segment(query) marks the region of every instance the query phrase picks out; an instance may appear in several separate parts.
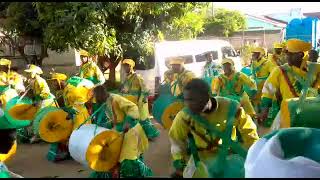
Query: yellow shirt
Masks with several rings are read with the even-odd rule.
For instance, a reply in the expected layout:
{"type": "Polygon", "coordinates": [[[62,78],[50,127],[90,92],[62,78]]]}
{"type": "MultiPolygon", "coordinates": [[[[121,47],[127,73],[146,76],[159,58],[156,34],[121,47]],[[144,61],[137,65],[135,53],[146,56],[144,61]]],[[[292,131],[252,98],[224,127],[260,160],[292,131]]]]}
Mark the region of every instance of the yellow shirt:
{"type": "Polygon", "coordinates": [[[0,86],[4,86],[8,85],[7,80],[7,73],[2,71],[0,71],[0,86]]]}
{"type": "MultiPolygon", "coordinates": [[[[279,91],[282,97],[282,101],[290,98],[299,97],[301,93],[302,86],[301,84],[297,82],[297,78],[296,78],[292,75],[290,73],[286,73],[293,88],[291,89],[287,82],[285,77],[283,73],[280,68],[280,67],[277,67],[271,74],[266,81],[263,87],[262,94],[262,98],[265,98],[272,99],[276,92],[279,91]]],[[[282,67],[287,70],[286,72],[290,71],[291,72],[295,74],[299,77],[305,80],[306,78],[307,73],[299,68],[292,66],[287,65],[289,64],[285,64],[281,66],[282,67]]],[[[309,96],[313,96],[316,94],[311,93],[307,95],[309,96]]],[[[315,74],[313,78],[314,80],[315,78],[315,74]]],[[[319,83],[314,83],[317,84],[319,83]]]]}
{"type": "MultiPolygon", "coordinates": [[[[190,115],[183,111],[180,111],[176,116],[171,127],[169,131],[169,135],[171,144],[171,152],[174,160],[184,159],[187,138],[189,133],[193,134],[197,148],[202,148],[207,149],[210,143],[218,142],[221,140],[217,137],[212,136],[214,135],[209,135],[206,129],[192,118],[190,115]]],[[[232,139],[235,140],[236,138],[236,131],[239,131],[244,143],[244,147],[248,149],[251,145],[259,139],[257,132],[257,128],[250,116],[247,115],[242,108],[239,107],[234,124],[232,132],[232,139]]],[[[220,97],[215,97],[216,101],[217,99],[218,106],[216,110],[208,114],[201,113],[201,116],[208,120],[210,124],[216,127],[219,131],[224,131],[226,127],[226,121],[228,114],[229,110],[230,100],[220,97]]],[[[216,144],[213,148],[208,151],[216,149],[218,144],[216,144]]]]}
{"type": "Polygon", "coordinates": [[[20,92],[24,92],[25,90],[24,82],[26,78],[18,73],[13,71],[10,71],[9,76],[9,81],[12,86],[13,84],[13,88],[20,92]]]}
{"type": "Polygon", "coordinates": [[[102,72],[96,63],[92,61],[89,61],[81,66],[80,71],[80,77],[82,78],[89,79],[95,83],[93,84],[97,84],[101,85],[105,83],[105,78],[102,72]]]}
{"type": "Polygon", "coordinates": [[[48,99],[50,97],[51,93],[50,94],[50,89],[45,79],[44,79],[38,75],[36,75],[35,78],[32,83],[31,86],[33,90],[35,96],[38,96],[42,98],[43,99],[48,99]]]}
{"type": "Polygon", "coordinates": [[[181,95],[184,87],[185,87],[187,83],[191,81],[191,80],[195,78],[195,74],[193,72],[186,70],[184,70],[184,71],[176,75],[176,77],[172,83],[171,81],[171,91],[172,95],[177,96],[181,95]]]}

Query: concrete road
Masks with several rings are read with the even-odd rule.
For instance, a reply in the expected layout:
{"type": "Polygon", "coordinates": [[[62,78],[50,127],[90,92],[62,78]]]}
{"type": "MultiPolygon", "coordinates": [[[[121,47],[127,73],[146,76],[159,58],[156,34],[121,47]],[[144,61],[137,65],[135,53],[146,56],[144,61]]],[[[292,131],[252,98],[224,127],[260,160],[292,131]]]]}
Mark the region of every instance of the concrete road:
{"type": "MultiPolygon", "coordinates": [[[[89,169],[84,167],[78,163],[72,160],[62,161],[63,162],[54,163],[47,161],[46,156],[47,151],[48,153],[49,145],[45,143],[31,145],[27,144],[19,144],[17,152],[13,159],[6,164],[11,171],[20,175],[27,178],[54,177],[61,178],[84,178],[88,177],[91,172],[89,169]]],[[[150,142],[149,150],[145,155],[145,161],[149,167],[153,170],[155,177],[168,177],[173,171],[172,163],[170,155],[170,146],[168,138],[167,131],[161,128],[159,128],[161,131],[161,136],[153,142],[150,142]]]]}

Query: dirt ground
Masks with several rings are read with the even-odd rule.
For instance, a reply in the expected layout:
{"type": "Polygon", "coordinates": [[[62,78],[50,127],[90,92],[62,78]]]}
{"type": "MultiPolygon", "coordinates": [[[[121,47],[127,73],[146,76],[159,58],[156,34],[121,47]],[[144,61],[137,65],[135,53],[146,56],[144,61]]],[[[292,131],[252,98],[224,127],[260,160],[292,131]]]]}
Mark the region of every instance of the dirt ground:
{"type": "MultiPolygon", "coordinates": [[[[19,144],[18,149],[16,154],[11,161],[7,162],[6,164],[11,171],[20,175],[27,178],[51,177],[62,178],[84,178],[88,177],[91,172],[89,169],[84,167],[78,163],[72,160],[63,161],[58,163],[54,163],[47,161],[46,156],[47,151],[48,153],[49,145],[44,143],[30,145],[28,144],[19,144]]],[[[173,171],[172,163],[170,155],[170,144],[168,138],[167,131],[161,128],[159,128],[161,131],[161,136],[153,142],[149,142],[149,149],[147,153],[145,153],[145,161],[147,164],[153,171],[155,177],[168,177],[173,171]]]]}

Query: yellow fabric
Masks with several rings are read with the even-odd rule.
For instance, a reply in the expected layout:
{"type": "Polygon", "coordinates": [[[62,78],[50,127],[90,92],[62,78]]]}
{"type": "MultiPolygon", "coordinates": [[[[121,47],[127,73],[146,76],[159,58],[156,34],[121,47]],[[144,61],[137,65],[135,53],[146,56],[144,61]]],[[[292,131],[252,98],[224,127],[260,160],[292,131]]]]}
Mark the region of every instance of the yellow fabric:
{"type": "Polygon", "coordinates": [[[4,86],[8,85],[7,73],[2,71],[0,71],[0,86],[4,86]]]}
{"type": "Polygon", "coordinates": [[[184,106],[184,103],[181,101],[177,101],[175,102],[174,102],[167,106],[163,113],[161,118],[163,125],[164,128],[166,129],[170,129],[171,126],[174,119],[173,119],[184,106]]]}
{"type": "Polygon", "coordinates": [[[171,84],[171,91],[172,95],[177,96],[181,95],[184,87],[185,87],[185,85],[193,79],[196,78],[195,74],[193,72],[186,70],[185,70],[182,72],[177,74],[176,78],[175,79],[171,84]],[[175,84],[176,84],[176,89],[175,87],[174,83],[175,84]],[[177,83],[178,81],[181,83],[177,83]]]}
{"type": "Polygon", "coordinates": [[[18,94],[16,90],[14,89],[9,89],[7,90],[3,93],[0,95],[0,101],[2,105],[2,108],[5,109],[7,102],[11,99],[17,96],[18,96],[18,94]]]}
{"type": "MultiPolygon", "coordinates": [[[[207,148],[208,144],[206,141],[212,142],[216,141],[217,137],[210,136],[205,128],[194,120],[184,111],[180,111],[175,118],[171,127],[169,131],[169,135],[171,144],[171,152],[174,160],[185,159],[185,155],[186,143],[189,132],[194,136],[195,142],[197,148],[207,148]],[[201,138],[204,137],[205,139],[201,138]]],[[[234,125],[231,138],[234,140],[236,139],[236,131],[240,132],[243,142],[243,146],[248,149],[249,147],[259,139],[257,132],[257,128],[250,116],[247,115],[242,108],[239,108],[234,125]]],[[[219,131],[224,131],[226,127],[226,121],[229,110],[230,100],[220,97],[215,97],[217,101],[218,105],[216,110],[208,114],[201,113],[201,116],[208,120],[210,124],[216,127],[219,131]]],[[[216,146],[208,152],[216,150],[217,147],[216,146]]],[[[201,155],[203,151],[199,151],[201,161],[201,155]]]]}
{"type": "Polygon", "coordinates": [[[226,63],[230,63],[233,67],[234,65],[234,64],[233,60],[228,58],[224,58],[221,62],[221,66],[222,65],[226,63]]]}
{"type": "Polygon", "coordinates": [[[140,116],[139,111],[137,105],[132,102],[129,100],[119,95],[115,94],[111,94],[107,101],[108,106],[113,108],[113,113],[115,117],[110,117],[112,118],[116,118],[116,121],[117,123],[121,123],[124,119],[126,115],[127,115],[135,119],[139,119],[140,116]]]}
{"type": "Polygon", "coordinates": [[[178,73],[175,73],[170,69],[164,72],[164,81],[165,83],[170,84],[174,81],[176,80],[177,74],[178,73]]]}
{"type": "Polygon", "coordinates": [[[84,50],[80,50],[79,54],[80,52],[80,56],[84,56],[88,57],[89,55],[89,53],[88,52],[84,50]]]}
{"type": "Polygon", "coordinates": [[[131,66],[129,67],[133,67],[131,68],[135,67],[135,62],[131,59],[124,59],[122,62],[122,64],[127,64],[131,66]]]}
{"type": "Polygon", "coordinates": [[[63,95],[65,103],[65,104],[67,107],[71,107],[77,105],[83,104],[89,101],[90,99],[90,91],[92,90],[84,86],[80,86],[76,87],[70,84],[69,84],[64,88],[63,93],[63,95]]]}
{"type": "Polygon", "coordinates": [[[169,63],[170,65],[175,64],[184,65],[184,61],[186,61],[184,59],[179,57],[174,57],[176,58],[170,58],[169,63]]]}
{"type": "Polygon", "coordinates": [[[287,41],[287,45],[286,47],[288,51],[294,53],[301,52],[305,52],[311,50],[312,46],[311,43],[305,42],[301,40],[297,39],[291,39],[287,41]]]}
{"type": "Polygon", "coordinates": [[[0,60],[0,65],[6,66],[10,66],[11,64],[11,60],[2,58],[0,60]]]}
{"type": "Polygon", "coordinates": [[[250,100],[250,98],[246,92],[244,92],[241,98],[240,103],[246,113],[252,117],[254,117],[256,114],[255,110],[250,100]]]}
{"type": "Polygon", "coordinates": [[[41,68],[35,65],[31,64],[30,66],[29,64],[29,68],[25,70],[25,72],[37,74],[42,74],[43,72],[41,68]]]}
{"type": "Polygon", "coordinates": [[[98,66],[94,61],[90,61],[84,64],[80,67],[80,74],[79,76],[86,79],[91,77],[95,77],[100,83],[98,84],[104,84],[105,82],[105,78],[103,74],[103,73],[98,66]]]}
{"type": "Polygon", "coordinates": [[[288,104],[290,100],[291,99],[285,99],[287,100],[283,100],[280,108],[280,114],[281,112],[280,121],[280,128],[289,128],[291,127],[290,123],[291,125],[290,117],[290,113],[289,109],[288,104]]]}
{"type": "Polygon", "coordinates": [[[67,120],[66,118],[68,114],[64,111],[61,109],[56,111],[52,111],[44,115],[39,125],[39,135],[41,139],[47,142],[51,143],[62,142],[68,139],[72,132],[72,122],[71,120],[67,120]]]}
{"type": "MultiPolygon", "coordinates": [[[[74,119],[73,120],[73,130],[77,129],[78,127],[90,117],[90,115],[85,105],[77,105],[79,104],[73,106],[73,107],[77,112],[74,119]]],[[[91,124],[91,120],[89,120],[84,124],[91,124]]]]}
{"type": "Polygon", "coordinates": [[[277,42],[273,44],[273,48],[275,49],[280,48],[282,49],[283,48],[283,44],[277,42]]]}
{"type": "Polygon", "coordinates": [[[67,75],[66,75],[62,73],[51,73],[51,79],[54,80],[63,81],[67,80],[67,75]]]}
{"type": "Polygon", "coordinates": [[[33,90],[35,96],[39,96],[43,99],[45,99],[49,98],[50,93],[50,89],[45,79],[44,79],[38,75],[36,75],[34,81],[31,86],[33,90]]]}
{"type": "Polygon", "coordinates": [[[146,92],[148,91],[146,87],[143,78],[138,74],[134,73],[127,76],[125,81],[130,82],[128,83],[123,84],[124,96],[132,95],[135,96],[134,100],[139,109],[140,117],[141,120],[145,120],[150,117],[149,116],[148,102],[147,97],[146,97],[143,95],[138,96],[137,92],[146,92]],[[135,93],[133,94],[130,93],[135,93]]]}
{"type": "Polygon", "coordinates": [[[0,162],[8,162],[11,158],[12,160],[13,155],[17,154],[16,153],[17,146],[17,142],[15,141],[13,145],[7,154],[0,154],[0,162]]]}
{"type": "Polygon", "coordinates": [[[88,163],[88,166],[95,171],[101,172],[105,172],[108,171],[118,164],[119,159],[121,151],[121,147],[123,140],[123,135],[115,131],[111,130],[107,130],[102,132],[95,136],[88,147],[86,154],[86,159],[88,163]]]}
{"type": "Polygon", "coordinates": [[[263,57],[265,54],[265,49],[261,47],[254,47],[251,52],[253,53],[254,52],[259,52],[260,53],[260,57],[263,57]]]}
{"type": "Polygon", "coordinates": [[[134,160],[138,159],[140,155],[144,153],[148,148],[149,144],[148,143],[148,139],[141,125],[138,123],[126,133],[125,133],[120,156],[119,160],[120,164],[123,160],[134,160]]]}
{"type": "MultiPolygon", "coordinates": [[[[279,90],[282,96],[282,101],[283,101],[290,98],[294,98],[294,96],[290,90],[290,89],[279,67],[277,67],[270,75],[266,81],[263,88],[262,93],[262,98],[267,98],[272,99],[276,92],[277,91],[279,90]]],[[[305,79],[306,77],[306,72],[296,67],[285,64],[286,65],[282,65],[292,70],[292,72],[296,74],[305,79]]],[[[288,73],[287,72],[290,81],[293,85],[294,84],[296,80],[288,73]]],[[[308,96],[314,96],[313,94],[309,94],[308,96]]],[[[314,77],[317,75],[314,75],[313,79],[317,79],[314,77]]],[[[297,92],[298,95],[300,95],[300,92],[297,92]]],[[[316,81],[319,82],[319,81],[320,80],[316,81]]],[[[317,84],[319,83],[314,83],[317,84]]]]}

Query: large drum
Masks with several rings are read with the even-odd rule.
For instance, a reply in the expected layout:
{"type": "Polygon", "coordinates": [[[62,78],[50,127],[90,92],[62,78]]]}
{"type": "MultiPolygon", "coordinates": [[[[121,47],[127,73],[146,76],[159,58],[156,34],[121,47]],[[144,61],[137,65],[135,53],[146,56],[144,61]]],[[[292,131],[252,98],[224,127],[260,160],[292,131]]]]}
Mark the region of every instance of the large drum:
{"type": "Polygon", "coordinates": [[[166,129],[170,129],[171,126],[174,119],[177,114],[184,106],[182,99],[178,99],[170,94],[170,91],[167,90],[168,86],[164,86],[160,87],[160,93],[162,90],[163,94],[162,94],[158,97],[154,103],[152,111],[154,118],[166,129]]]}
{"type": "Polygon", "coordinates": [[[26,97],[25,97],[21,99],[19,98],[21,97],[17,96],[8,101],[6,105],[4,114],[10,123],[15,124],[18,126],[26,126],[30,125],[32,120],[34,120],[35,117],[38,110],[38,107],[32,105],[32,100],[26,97]]]}
{"type": "Polygon", "coordinates": [[[303,101],[305,102],[300,102],[298,98],[294,98],[283,101],[281,106],[280,123],[280,128],[299,127],[301,127],[320,128],[320,122],[317,117],[317,114],[320,114],[320,97],[308,97],[303,101]]]}
{"type": "Polygon", "coordinates": [[[56,107],[45,107],[40,110],[36,115],[36,117],[33,123],[33,130],[35,134],[39,135],[40,138],[45,141],[51,143],[62,142],[68,139],[72,132],[73,126],[72,120],[67,120],[67,113],[61,109],[56,107]]]}
{"type": "Polygon", "coordinates": [[[72,158],[81,164],[89,167],[93,170],[99,172],[104,172],[108,171],[114,167],[118,163],[120,156],[123,139],[123,135],[115,131],[111,130],[101,127],[99,127],[93,124],[85,124],[78,129],[73,131],[70,137],[69,142],[69,151],[72,158]]]}
{"type": "Polygon", "coordinates": [[[3,110],[4,109],[8,101],[13,98],[18,96],[18,94],[16,90],[8,87],[8,88],[1,93],[0,97],[0,101],[2,105],[3,110]]]}

